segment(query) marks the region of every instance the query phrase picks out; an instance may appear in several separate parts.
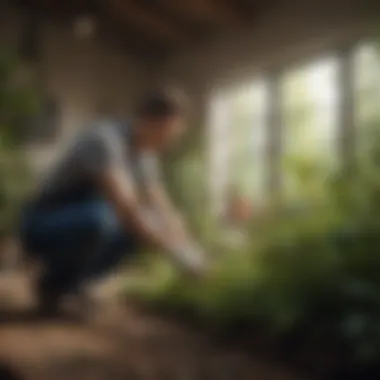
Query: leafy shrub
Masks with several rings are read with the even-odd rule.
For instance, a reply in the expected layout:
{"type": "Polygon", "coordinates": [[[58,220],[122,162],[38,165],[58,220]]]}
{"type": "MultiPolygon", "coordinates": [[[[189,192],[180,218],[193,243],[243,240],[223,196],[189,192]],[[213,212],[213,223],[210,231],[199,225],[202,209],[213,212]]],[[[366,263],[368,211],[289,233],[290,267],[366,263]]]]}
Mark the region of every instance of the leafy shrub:
{"type": "Polygon", "coordinates": [[[307,191],[300,210],[282,209],[273,223],[261,227],[259,235],[251,230],[251,243],[245,250],[232,250],[218,260],[214,272],[200,283],[192,283],[180,277],[170,265],[160,262],[161,271],[152,269],[150,290],[139,291],[139,296],[174,310],[185,309],[204,321],[210,321],[221,328],[242,322],[251,326],[266,325],[281,338],[301,329],[306,340],[322,332],[331,344],[344,344],[349,351],[351,364],[376,363],[380,358],[380,264],[379,256],[380,238],[380,132],[375,128],[371,137],[372,145],[365,156],[360,158],[356,163],[336,171],[325,183],[323,196],[307,191]]]}
{"type": "Polygon", "coordinates": [[[2,237],[11,233],[14,227],[14,222],[17,217],[18,211],[26,192],[31,184],[27,159],[25,155],[25,150],[21,143],[25,135],[26,122],[38,108],[38,103],[26,68],[22,66],[15,55],[0,46],[0,235],[2,237]]]}

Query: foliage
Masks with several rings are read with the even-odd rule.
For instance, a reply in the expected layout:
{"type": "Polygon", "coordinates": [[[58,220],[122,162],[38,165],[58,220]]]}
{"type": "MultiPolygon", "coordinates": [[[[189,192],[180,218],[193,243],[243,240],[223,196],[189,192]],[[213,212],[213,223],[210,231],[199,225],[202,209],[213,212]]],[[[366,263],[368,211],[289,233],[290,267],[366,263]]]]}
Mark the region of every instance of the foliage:
{"type": "Polygon", "coordinates": [[[0,235],[9,234],[12,230],[13,226],[18,210],[30,183],[30,177],[25,152],[21,143],[26,135],[25,130],[28,120],[38,107],[37,99],[34,95],[33,87],[29,82],[26,68],[21,65],[15,56],[5,49],[0,46],[0,235]]]}
{"type": "Polygon", "coordinates": [[[25,196],[26,192],[29,188],[31,181],[24,152],[16,150],[7,144],[2,140],[0,140],[0,235],[12,233],[20,204],[25,196]]]}
{"type": "Polygon", "coordinates": [[[38,103],[33,86],[30,82],[32,78],[29,73],[27,68],[20,63],[15,55],[0,46],[0,122],[2,134],[6,134],[6,138],[13,143],[17,143],[24,137],[25,131],[26,123],[30,117],[38,109],[38,103]]]}
{"type": "MultiPolygon", "coordinates": [[[[326,166],[335,166],[336,162],[323,159],[317,164],[312,154],[296,157],[289,157],[286,163],[294,194],[273,213],[277,218],[270,218],[269,223],[254,223],[248,228],[249,244],[236,248],[211,244],[210,231],[202,226],[209,245],[219,256],[212,273],[201,281],[195,282],[182,277],[172,266],[159,258],[151,268],[148,278],[127,291],[160,307],[174,311],[182,311],[220,331],[226,331],[235,326],[246,326],[243,334],[248,335],[250,330],[265,331],[267,340],[275,338],[277,343],[289,342],[298,343],[299,352],[312,348],[311,359],[320,367],[317,356],[322,351],[327,362],[336,359],[336,366],[346,365],[351,368],[378,364],[380,360],[380,262],[378,256],[380,235],[380,120],[374,121],[376,112],[369,100],[372,95],[368,93],[362,102],[373,108],[370,114],[360,118],[361,126],[356,160],[341,167],[336,167],[326,175],[326,166]]],[[[200,170],[187,179],[189,184],[175,188],[178,195],[190,189],[200,193],[205,191],[205,178],[200,170]]],[[[294,112],[288,122],[295,128],[310,124],[310,109],[306,111],[294,112]]],[[[195,221],[202,208],[201,198],[194,197],[194,201],[187,209],[195,221]]],[[[182,170],[181,175],[190,174],[184,161],[179,160],[172,168],[173,178],[182,170]]],[[[192,150],[183,155],[189,157],[203,157],[192,150]]],[[[378,68],[362,70],[368,74],[378,68]]],[[[223,230],[215,237],[221,241],[223,230]]],[[[184,204],[189,200],[179,197],[184,204]]]]}
{"type": "Polygon", "coordinates": [[[380,286],[378,250],[380,243],[380,134],[376,128],[371,136],[372,146],[355,164],[338,170],[325,181],[323,189],[316,195],[311,185],[320,171],[307,163],[297,163],[300,177],[306,185],[301,207],[282,209],[276,220],[268,225],[252,226],[250,246],[245,249],[233,250],[219,259],[211,276],[200,283],[192,283],[180,277],[170,265],[160,262],[151,273],[150,286],[133,290],[141,296],[175,310],[184,309],[201,319],[223,328],[241,322],[253,326],[264,326],[271,329],[280,339],[301,329],[305,339],[324,334],[330,345],[338,344],[343,342],[349,352],[351,364],[373,363],[380,359],[380,286]]]}

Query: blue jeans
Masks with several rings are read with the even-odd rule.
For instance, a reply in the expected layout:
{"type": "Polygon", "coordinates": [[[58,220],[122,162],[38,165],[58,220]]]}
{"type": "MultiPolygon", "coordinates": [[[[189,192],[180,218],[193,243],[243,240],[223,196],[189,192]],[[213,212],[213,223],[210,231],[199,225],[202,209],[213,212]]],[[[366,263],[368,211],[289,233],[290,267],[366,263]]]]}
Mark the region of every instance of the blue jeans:
{"type": "Polygon", "coordinates": [[[103,275],[114,267],[126,256],[130,256],[138,250],[137,238],[131,233],[127,233],[120,223],[114,212],[105,202],[97,200],[89,200],[65,205],[49,210],[26,208],[21,223],[21,240],[26,251],[43,262],[46,272],[43,280],[45,285],[60,293],[65,293],[73,291],[84,281],[94,279],[103,275]]]}

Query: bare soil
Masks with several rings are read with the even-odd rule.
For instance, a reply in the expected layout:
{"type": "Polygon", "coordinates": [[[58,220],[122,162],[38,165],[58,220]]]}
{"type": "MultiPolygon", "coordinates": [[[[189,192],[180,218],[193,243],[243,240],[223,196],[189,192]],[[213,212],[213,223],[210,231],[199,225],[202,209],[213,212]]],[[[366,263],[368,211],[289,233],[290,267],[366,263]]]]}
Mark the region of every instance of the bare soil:
{"type": "Polygon", "coordinates": [[[39,380],[123,380],[196,380],[201,379],[236,380],[310,380],[302,376],[298,376],[288,370],[263,361],[239,350],[219,347],[202,334],[190,330],[183,325],[156,315],[123,305],[116,299],[117,282],[102,287],[94,309],[83,321],[74,321],[67,319],[44,321],[31,318],[30,312],[34,306],[30,280],[24,273],[0,274],[0,379],[39,380]]]}

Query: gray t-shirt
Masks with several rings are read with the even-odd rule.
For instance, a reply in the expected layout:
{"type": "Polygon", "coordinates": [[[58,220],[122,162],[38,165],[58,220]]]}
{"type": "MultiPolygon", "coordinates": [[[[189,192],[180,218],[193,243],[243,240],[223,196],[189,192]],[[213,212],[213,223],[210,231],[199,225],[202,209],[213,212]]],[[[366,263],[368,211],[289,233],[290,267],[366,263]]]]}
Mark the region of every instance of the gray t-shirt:
{"type": "Polygon", "coordinates": [[[122,167],[135,179],[137,186],[144,186],[147,182],[158,180],[159,174],[158,161],[156,155],[151,152],[134,151],[131,138],[130,131],[127,125],[114,122],[103,121],[97,123],[79,134],[69,145],[54,165],[46,174],[41,183],[33,202],[35,205],[54,206],[64,203],[87,199],[99,195],[95,180],[98,174],[110,166],[117,166],[122,167]]]}

